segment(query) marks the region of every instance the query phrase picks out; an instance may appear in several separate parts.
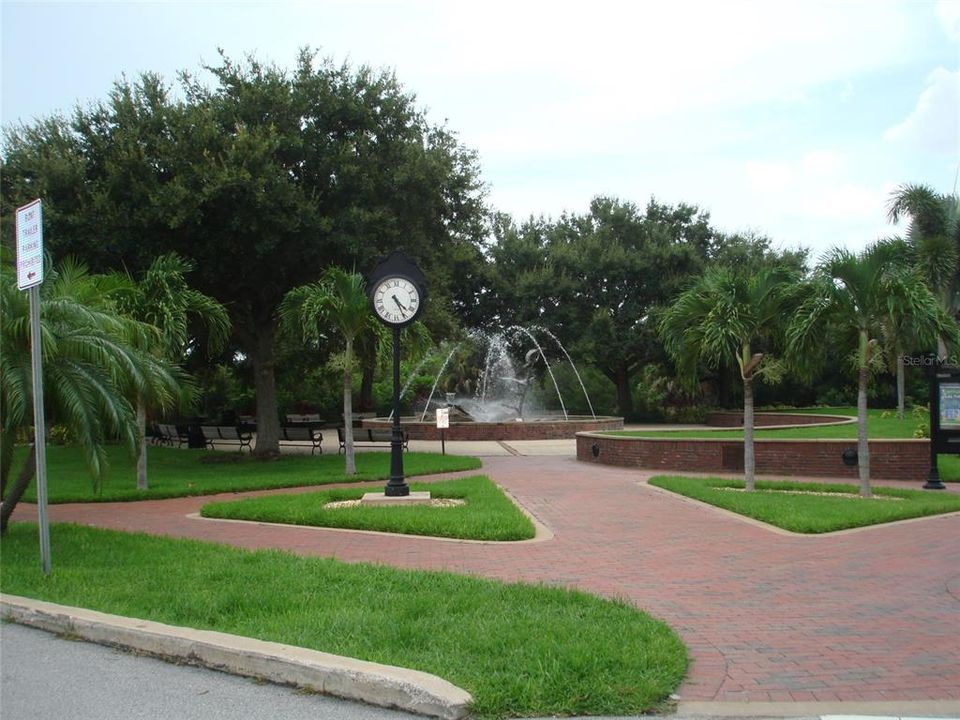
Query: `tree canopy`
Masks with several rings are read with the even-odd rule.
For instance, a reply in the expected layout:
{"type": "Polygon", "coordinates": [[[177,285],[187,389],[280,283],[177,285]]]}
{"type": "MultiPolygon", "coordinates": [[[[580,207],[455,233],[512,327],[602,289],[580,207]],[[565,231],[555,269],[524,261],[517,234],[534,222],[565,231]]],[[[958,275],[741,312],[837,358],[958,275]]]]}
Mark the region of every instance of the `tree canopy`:
{"type": "MultiPolygon", "coordinates": [[[[633,412],[632,390],[634,379],[645,364],[666,360],[657,332],[658,317],[663,307],[694,279],[715,255],[726,252],[761,265],[775,256],[765,239],[738,237],[731,243],[709,223],[709,213],[685,202],[673,207],[651,199],[645,209],[615,198],[596,197],[585,214],[565,214],[557,220],[532,219],[518,227],[502,216],[494,225],[496,244],[491,248],[490,297],[487,314],[504,322],[545,323],[576,355],[594,365],[617,387],[618,411],[628,416],[633,412]]],[[[802,264],[802,254],[793,261],[802,264]]]]}
{"type": "Polygon", "coordinates": [[[194,286],[228,308],[237,347],[253,361],[257,393],[258,449],[275,451],[278,433],[274,378],[275,311],[287,290],[316,278],[330,264],[362,272],[387,251],[402,249],[416,259],[431,277],[434,302],[425,321],[451,326],[455,299],[469,303],[469,276],[475,272],[483,230],[483,193],[474,153],[463,147],[449,130],[429,124],[412,97],[390,72],[337,65],[304,49],[291,72],[248,58],[238,63],[222,55],[219,65],[204,68],[214,79],[209,85],[184,72],[175,93],[154,73],[117,83],[107,100],[76,111],[70,119],[51,118],[7,131],[3,164],[4,216],[25,199],[44,196],[47,246],[58,256],[73,252],[98,270],[116,267],[121,258],[135,274],[144,271],[156,256],[171,250],[195,263],[194,286]]]}

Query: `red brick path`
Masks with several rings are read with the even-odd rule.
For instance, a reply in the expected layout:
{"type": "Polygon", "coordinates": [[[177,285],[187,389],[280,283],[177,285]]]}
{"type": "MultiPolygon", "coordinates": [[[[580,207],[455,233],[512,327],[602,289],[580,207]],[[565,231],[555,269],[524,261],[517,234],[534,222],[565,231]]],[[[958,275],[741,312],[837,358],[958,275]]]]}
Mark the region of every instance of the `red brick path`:
{"type": "MultiPolygon", "coordinates": [[[[686,641],[694,662],[679,692],[682,700],[759,701],[960,699],[960,516],[945,516],[839,535],[800,537],[781,534],[646,486],[643,471],[587,465],[565,457],[486,457],[484,470],[556,534],[554,540],[530,544],[476,544],[326,530],[214,522],[185,517],[211,498],[194,498],[128,503],[51,506],[50,519],[223,542],[249,548],[273,547],[349,561],[370,561],[411,568],[433,568],[511,580],[541,581],[625,598],[669,623],[686,641]]],[[[18,510],[19,519],[33,518],[32,506],[18,510]]]]}

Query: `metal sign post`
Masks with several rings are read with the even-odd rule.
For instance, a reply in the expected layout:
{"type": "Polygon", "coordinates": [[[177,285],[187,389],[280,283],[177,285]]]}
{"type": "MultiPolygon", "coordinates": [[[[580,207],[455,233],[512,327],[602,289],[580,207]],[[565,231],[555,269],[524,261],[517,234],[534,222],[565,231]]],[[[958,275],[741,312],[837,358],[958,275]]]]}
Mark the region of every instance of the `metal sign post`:
{"type": "Polygon", "coordinates": [[[51,559],[49,526],[47,518],[47,494],[45,454],[46,432],[43,397],[41,336],[39,287],[43,280],[42,207],[39,199],[17,209],[16,214],[17,276],[19,290],[29,290],[29,302],[31,337],[31,352],[34,416],[34,440],[36,459],[37,499],[41,566],[44,573],[49,575],[52,566],[51,559]]]}
{"type": "Polygon", "coordinates": [[[36,467],[38,514],[41,562],[43,573],[48,574],[52,571],[49,526],[47,516],[47,479],[45,458],[46,430],[43,393],[40,314],[39,286],[34,286],[29,289],[31,336],[31,349],[33,384],[36,467]]]}

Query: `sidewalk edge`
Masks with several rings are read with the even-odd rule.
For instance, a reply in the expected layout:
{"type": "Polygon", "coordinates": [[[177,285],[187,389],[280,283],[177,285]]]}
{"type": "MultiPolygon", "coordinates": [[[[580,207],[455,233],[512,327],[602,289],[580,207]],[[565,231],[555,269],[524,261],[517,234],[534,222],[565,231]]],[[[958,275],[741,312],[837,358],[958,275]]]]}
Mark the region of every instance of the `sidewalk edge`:
{"type": "Polygon", "coordinates": [[[166,659],[173,659],[217,670],[294,686],[320,693],[449,720],[459,720],[467,715],[472,698],[466,691],[436,676],[424,672],[375,663],[298,647],[211,631],[199,630],[114,615],[0,593],[0,613],[5,620],[106,645],[127,649],[166,659]]]}

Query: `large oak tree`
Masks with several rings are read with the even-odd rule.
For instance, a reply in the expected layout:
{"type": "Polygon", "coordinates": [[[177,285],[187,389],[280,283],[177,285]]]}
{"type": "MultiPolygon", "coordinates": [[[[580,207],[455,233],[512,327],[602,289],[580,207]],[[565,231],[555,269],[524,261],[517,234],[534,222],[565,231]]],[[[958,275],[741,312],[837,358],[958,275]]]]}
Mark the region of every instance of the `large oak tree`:
{"type": "Polygon", "coordinates": [[[258,452],[276,452],[279,431],[274,373],[275,311],[287,290],[315,279],[330,264],[364,273],[385,252],[401,248],[418,260],[431,279],[432,303],[425,320],[439,327],[454,325],[454,308],[469,303],[470,273],[477,267],[483,228],[483,197],[475,157],[447,129],[430,125],[409,94],[390,72],[336,65],[304,50],[291,72],[249,58],[237,63],[224,56],[217,66],[207,67],[212,83],[182,73],[175,92],[155,74],[117,83],[106,102],[76,110],[69,120],[55,117],[7,131],[3,159],[3,214],[32,197],[44,197],[47,245],[57,254],[77,254],[98,271],[123,265],[141,273],[157,255],[173,250],[197,266],[192,278],[196,288],[223,303],[231,316],[235,345],[253,361],[257,399],[258,452]]]}
{"type": "Polygon", "coordinates": [[[557,220],[532,219],[517,229],[503,217],[495,227],[497,242],[493,250],[491,315],[501,315],[501,322],[540,323],[551,329],[574,353],[599,369],[616,386],[618,411],[628,417],[633,411],[631,391],[636,376],[645,364],[664,358],[663,348],[657,336],[656,312],[676,295],[691,275],[699,272],[719,236],[709,224],[709,214],[689,205],[667,206],[651,200],[644,210],[629,202],[597,196],[586,214],[565,214],[557,220]]]}

